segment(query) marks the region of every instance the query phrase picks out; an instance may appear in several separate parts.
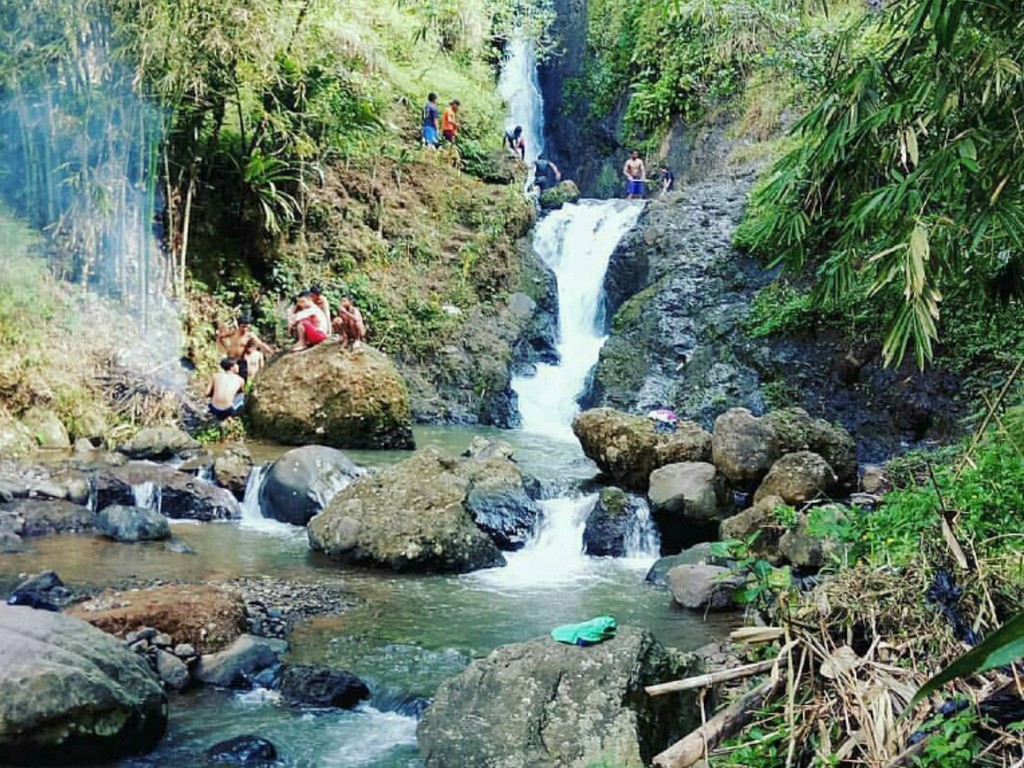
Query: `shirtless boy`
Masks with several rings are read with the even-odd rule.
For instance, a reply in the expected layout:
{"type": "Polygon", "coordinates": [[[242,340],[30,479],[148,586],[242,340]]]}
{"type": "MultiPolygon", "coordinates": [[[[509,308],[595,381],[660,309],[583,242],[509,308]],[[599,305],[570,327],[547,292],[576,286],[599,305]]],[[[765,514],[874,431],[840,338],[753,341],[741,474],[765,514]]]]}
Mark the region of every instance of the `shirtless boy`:
{"type": "Polygon", "coordinates": [[[245,362],[247,370],[247,382],[253,379],[265,365],[265,356],[263,352],[257,348],[255,340],[250,338],[245,348],[244,355],[242,359],[245,362]]]}
{"type": "Polygon", "coordinates": [[[624,166],[623,171],[627,179],[627,199],[642,199],[644,195],[644,186],[646,178],[646,171],[644,163],[640,156],[638,151],[634,150],[624,166]]]}
{"type": "Polygon", "coordinates": [[[294,309],[289,318],[289,330],[296,338],[296,344],[292,346],[292,351],[301,351],[317,345],[326,339],[329,328],[324,314],[314,303],[308,291],[304,291],[297,296],[294,309]]]}
{"type": "Polygon", "coordinates": [[[219,324],[216,333],[218,343],[227,356],[235,359],[239,366],[239,374],[244,379],[249,379],[249,374],[247,367],[246,348],[251,340],[257,350],[268,356],[274,354],[275,350],[261,340],[251,328],[251,318],[247,315],[243,315],[239,318],[237,328],[229,329],[219,324]]]}
{"type": "Polygon", "coordinates": [[[349,345],[356,350],[366,335],[366,326],[360,311],[350,297],[345,297],[340,304],[338,314],[334,321],[333,329],[339,334],[342,345],[349,345]]]}
{"type": "Polygon", "coordinates": [[[232,416],[236,416],[241,412],[244,405],[244,398],[243,389],[246,381],[239,375],[239,361],[231,357],[226,357],[220,361],[221,370],[214,374],[206,395],[210,398],[209,410],[220,422],[232,416]]]}

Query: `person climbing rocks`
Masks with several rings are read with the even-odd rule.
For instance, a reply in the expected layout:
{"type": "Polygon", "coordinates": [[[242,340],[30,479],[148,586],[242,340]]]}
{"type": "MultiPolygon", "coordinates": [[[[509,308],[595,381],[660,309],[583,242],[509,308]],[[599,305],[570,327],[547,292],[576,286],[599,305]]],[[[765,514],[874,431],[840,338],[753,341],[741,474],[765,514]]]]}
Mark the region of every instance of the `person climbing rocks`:
{"type": "Polygon", "coordinates": [[[534,181],[533,183],[538,195],[550,188],[561,181],[561,173],[557,166],[541,152],[534,163],[534,181]]]}
{"type": "Polygon", "coordinates": [[[664,164],[659,165],[659,171],[662,184],[662,194],[663,196],[674,190],[675,178],[674,173],[664,164]]]}
{"type": "Polygon", "coordinates": [[[517,125],[511,132],[506,130],[503,141],[505,146],[522,162],[525,162],[526,145],[522,126],[517,125]]]}
{"type": "Polygon", "coordinates": [[[328,334],[328,327],[322,311],[314,304],[309,291],[302,291],[296,298],[293,310],[289,313],[288,328],[290,334],[294,335],[296,342],[292,347],[292,351],[301,351],[317,345],[324,341],[328,334]]]}
{"type": "Polygon", "coordinates": [[[265,365],[266,359],[264,354],[256,345],[255,340],[250,338],[246,345],[242,359],[239,362],[239,368],[244,361],[247,374],[245,378],[248,385],[251,381],[265,365]]]}
{"type": "Polygon", "coordinates": [[[240,414],[244,406],[244,390],[245,382],[239,372],[239,361],[232,357],[225,357],[220,362],[220,370],[214,374],[207,392],[210,402],[208,408],[210,413],[220,421],[240,414]]]}
{"type": "Polygon", "coordinates": [[[342,346],[349,346],[353,349],[358,349],[365,337],[367,332],[366,326],[360,311],[355,305],[351,297],[345,296],[339,306],[338,313],[334,320],[333,329],[339,335],[342,346]]]}
{"type": "Polygon", "coordinates": [[[644,163],[637,150],[633,150],[629,158],[624,165],[623,172],[627,179],[627,199],[643,199],[646,179],[646,169],[644,163]]]}
{"type": "Polygon", "coordinates": [[[441,125],[442,134],[445,140],[450,143],[454,143],[460,124],[457,117],[460,106],[460,100],[454,99],[449,104],[442,114],[441,125]]]}
{"type": "Polygon", "coordinates": [[[440,114],[437,103],[438,95],[434,92],[429,92],[427,102],[422,109],[422,139],[424,148],[436,148],[439,142],[438,122],[440,114]]]}
{"type": "Polygon", "coordinates": [[[227,356],[236,360],[239,365],[239,375],[246,381],[249,376],[248,367],[246,359],[246,348],[251,340],[255,347],[265,355],[269,356],[275,353],[274,348],[264,343],[252,329],[252,317],[244,312],[238,319],[236,327],[232,329],[218,324],[216,331],[217,342],[227,356]]]}
{"type": "Polygon", "coordinates": [[[308,290],[311,299],[314,305],[321,310],[325,318],[325,330],[330,329],[331,325],[331,312],[328,300],[323,294],[320,284],[312,284],[308,290]]]}

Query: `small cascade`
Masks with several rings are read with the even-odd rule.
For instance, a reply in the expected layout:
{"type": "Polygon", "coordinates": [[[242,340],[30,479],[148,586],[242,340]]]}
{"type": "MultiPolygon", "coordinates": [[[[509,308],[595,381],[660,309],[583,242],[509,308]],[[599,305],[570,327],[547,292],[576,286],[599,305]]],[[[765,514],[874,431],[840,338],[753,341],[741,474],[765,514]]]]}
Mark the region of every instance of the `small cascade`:
{"type": "Polygon", "coordinates": [[[262,510],[260,502],[260,492],[265,478],[273,463],[266,463],[252,467],[248,476],[241,506],[242,512],[240,523],[241,527],[265,533],[292,536],[305,530],[301,527],[278,521],[264,516],[262,510]]]}
{"type": "Polygon", "coordinates": [[[660,536],[651,514],[646,500],[637,496],[634,500],[634,517],[625,542],[626,558],[648,562],[659,557],[660,553],[660,536]]]}
{"type": "Polygon", "coordinates": [[[135,484],[132,487],[134,505],[141,508],[161,512],[161,505],[162,497],[161,488],[151,481],[135,484]]]}
{"type": "Polygon", "coordinates": [[[200,466],[197,472],[197,479],[206,483],[214,483],[213,464],[206,464],[201,466],[200,466]]]}
{"type": "Polygon", "coordinates": [[[602,331],[603,283],[610,257],[622,237],[634,226],[644,206],[621,200],[586,200],[576,204],[569,204],[545,217],[535,228],[534,249],[540,259],[554,271],[557,280],[559,315],[559,365],[538,364],[534,376],[514,378],[512,388],[516,391],[524,430],[549,436],[572,439],[570,424],[579,410],[578,401],[606,338],[602,331]]]}
{"type": "Polygon", "coordinates": [[[532,185],[533,163],[544,148],[543,101],[538,78],[535,44],[523,35],[513,36],[509,43],[499,79],[498,92],[508,106],[509,113],[505,121],[505,128],[509,133],[517,126],[522,126],[525,143],[525,161],[530,169],[530,180],[526,183],[527,190],[532,185]]]}

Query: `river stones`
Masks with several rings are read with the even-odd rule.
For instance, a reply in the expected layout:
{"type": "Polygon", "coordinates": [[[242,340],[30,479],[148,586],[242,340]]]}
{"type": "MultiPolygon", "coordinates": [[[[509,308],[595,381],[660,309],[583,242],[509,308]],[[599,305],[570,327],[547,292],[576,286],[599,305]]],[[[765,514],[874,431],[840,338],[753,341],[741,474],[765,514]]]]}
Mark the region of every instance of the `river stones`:
{"type": "Polygon", "coordinates": [[[646,502],[640,497],[632,495],[614,487],[602,489],[593,509],[587,517],[583,535],[584,552],[589,555],[600,556],[623,557],[627,555],[631,540],[638,537],[638,529],[640,525],[640,516],[648,514],[646,502]]]}
{"type": "Polygon", "coordinates": [[[253,461],[249,450],[243,445],[236,445],[230,447],[214,459],[212,467],[213,479],[217,485],[228,490],[239,500],[243,499],[249,475],[253,468],[253,461]]]}
{"type": "Polygon", "coordinates": [[[49,409],[41,407],[34,407],[21,416],[22,422],[32,435],[38,447],[45,449],[66,449],[70,447],[70,438],[67,430],[57,414],[49,409]]]}
{"type": "Polygon", "coordinates": [[[832,424],[823,419],[814,419],[804,409],[793,407],[772,411],[761,418],[774,428],[779,438],[782,454],[807,450],[821,455],[836,474],[838,482],[846,491],[856,488],[858,467],[855,440],[843,427],[832,424]]]}
{"type": "Polygon", "coordinates": [[[253,678],[265,670],[279,664],[279,654],[280,642],[250,635],[242,635],[224,650],[216,653],[202,655],[195,668],[195,678],[204,683],[227,688],[238,688],[249,687],[253,678]]]}
{"type": "Polygon", "coordinates": [[[279,684],[279,690],[284,699],[291,703],[319,707],[332,707],[350,709],[370,696],[370,691],[366,684],[356,676],[344,670],[336,669],[323,665],[286,665],[282,671],[279,684]]]}
{"type": "Polygon", "coordinates": [[[148,751],[161,739],[167,723],[167,699],[157,678],[143,659],[125,648],[119,641],[79,620],[60,614],[0,605],[0,762],[21,764],[29,754],[34,762],[69,765],[111,760],[148,751]]]}
{"type": "Polygon", "coordinates": [[[346,487],[365,472],[339,450],[322,445],[311,445],[289,450],[273,463],[263,480],[259,492],[260,508],[265,516],[284,522],[302,526],[324,509],[337,492],[346,487]]]}
{"type": "Polygon", "coordinates": [[[172,426],[142,428],[130,441],[118,446],[117,450],[132,459],[161,460],[177,457],[188,458],[202,451],[200,443],[182,430],[172,426]]]}
{"type": "Polygon", "coordinates": [[[617,636],[600,644],[583,648],[558,643],[547,637],[500,647],[485,658],[474,661],[459,675],[441,684],[436,699],[420,721],[417,736],[426,767],[469,766],[476,768],[565,768],[610,763],[620,768],[640,768],[649,764],[653,756],[700,723],[696,696],[690,692],[652,698],[644,694],[643,687],[697,673],[695,657],[663,648],[646,630],[620,626],[617,636]]]}
{"type": "Polygon", "coordinates": [[[279,753],[273,743],[261,737],[249,734],[234,737],[214,744],[205,751],[205,755],[208,761],[217,765],[250,766],[264,766],[275,764],[279,753]]]}
{"type": "Polygon", "coordinates": [[[754,417],[750,411],[744,408],[732,408],[716,418],[712,435],[712,461],[733,484],[744,488],[753,487],[763,478],[774,463],[781,455],[781,448],[778,434],[770,422],[754,417]]]}
{"type": "Polygon", "coordinates": [[[203,652],[219,650],[239,636],[247,628],[245,604],[237,591],[210,585],[194,584],[183,584],[124,591],[107,590],[94,599],[75,605],[68,613],[88,622],[113,635],[124,637],[130,633],[145,628],[154,628],[167,635],[177,644],[188,643],[203,652]]]}
{"type": "Polygon", "coordinates": [[[103,535],[120,542],[136,542],[169,539],[171,534],[168,519],[154,510],[131,506],[111,505],[100,511],[96,518],[96,527],[103,535]]]}
{"type": "Polygon", "coordinates": [[[755,494],[754,501],[773,496],[781,497],[786,504],[799,505],[831,490],[836,486],[837,478],[831,467],[820,455],[807,451],[800,451],[787,454],[774,463],[755,494]]]}
{"type": "Polygon", "coordinates": [[[667,583],[674,600],[683,607],[694,610],[720,610],[735,607],[732,597],[734,592],[745,583],[745,576],[725,567],[706,564],[684,564],[673,567],[667,574],[667,583]]]}
{"type": "Polygon", "coordinates": [[[656,431],[653,421],[644,417],[634,416],[609,408],[597,408],[583,412],[574,419],[572,427],[586,455],[617,483],[630,490],[646,491],[651,471],[667,464],[689,461],[706,461],[710,458],[711,436],[696,423],[680,421],[673,432],[656,431]]]}
{"type": "Polygon", "coordinates": [[[504,564],[504,559],[494,542],[475,524],[467,502],[472,483],[460,470],[458,461],[435,448],[431,447],[417,452],[410,458],[381,472],[361,477],[334,497],[325,511],[311,520],[307,528],[310,547],[342,561],[385,567],[399,571],[462,572],[504,564]]]}
{"type": "Polygon", "coordinates": [[[74,533],[94,530],[95,514],[86,507],[61,500],[53,500],[17,498],[11,502],[0,505],[0,524],[6,524],[9,529],[23,537],[30,537],[64,533],[74,533]]]}
{"type": "Polygon", "coordinates": [[[187,473],[165,465],[157,465],[145,462],[130,462],[122,466],[96,471],[92,475],[97,507],[101,509],[113,504],[131,506],[136,504],[136,490],[148,483],[158,495],[160,512],[168,518],[202,521],[237,519],[241,517],[241,508],[237,499],[228,491],[187,473]]]}
{"type": "Polygon", "coordinates": [[[388,356],[364,344],[354,351],[330,341],[299,353],[284,354],[274,359],[254,380],[248,404],[253,435],[269,438],[288,444],[323,444],[338,448],[387,448],[406,449],[414,447],[407,386],[388,356]]]}

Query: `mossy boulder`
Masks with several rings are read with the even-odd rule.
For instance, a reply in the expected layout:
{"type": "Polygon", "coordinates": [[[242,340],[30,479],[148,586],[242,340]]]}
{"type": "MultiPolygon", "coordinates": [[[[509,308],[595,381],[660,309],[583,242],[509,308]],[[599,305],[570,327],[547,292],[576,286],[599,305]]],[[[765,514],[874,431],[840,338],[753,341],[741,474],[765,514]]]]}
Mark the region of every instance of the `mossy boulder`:
{"type": "Polygon", "coordinates": [[[67,430],[57,414],[48,408],[35,407],[24,413],[21,420],[40,448],[49,449],[66,449],[70,447],[70,438],[67,430]]]}
{"type": "Polygon", "coordinates": [[[588,555],[601,556],[623,557],[628,554],[630,543],[637,533],[641,520],[649,515],[647,506],[642,497],[632,495],[618,488],[611,487],[601,490],[593,509],[587,517],[583,537],[584,550],[588,555]]]}
{"type": "Polygon", "coordinates": [[[564,180],[555,186],[546,190],[540,195],[539,202],[542,209],[547,210],[552,210],[560,208],[567,203],[574,203],[580,199],[580,192],[576,184],[570,180],[564,180]]]}
{"type": "Polygon", "coordinates": [[[808,451],[798,451],[787,454],[774,463],[755,494],[755,502],[771,496],[781,497],[786,504],[800,505],[820,495],[829,493],[836,485],[837,478],[830,465],[818,454],[808,451]]]}
{"type": "Polygon", "coordinates": [[[659,432],[650,419],[628,414],[609,408],[595,408],[582,413],[573,421],[573,430],[580,442],[585,454],[618,483],[631,490],[646,491],[651,471],[667,464],[690,461],[707,461],[711,451],[711,436],[696,423],[680,421],[673,432],[659,432]]]}
{"type": "Polygon", "coordinates": [[[856,486],[858,471],[856,444],[853,438],[843,427],[832,424],[823,419],[814,419],[804,409],[793,407],[773,411],[762,417],[762,421],[772,426],[778,436],[782,454],[800,451],[811,451],[823,457],[834,471],[841,486],[846,490],[851,490],[856,486]]]}
{"type": "Polygon", "coordinates": [[[495,543],[476,524],[468,501],[474,483],[464,475],[458,460],[432,447],[418,452],[410,458],[379,473],[360,478],[334,496],[326,510],[312,519],[307,526],[310,547],[345,562],[391,568],[397,571],[461,572],[504,564],[504,559],[495,543]]]}
{"type": "Polygon", "coordinates": [[[2,410],[0,410],[0,456],[9,458],[22,456],[30,452],[35,446],[35,442],[30,431],[25,425],[2,410]]]}
{"type": "Polygon", "coordinates": [[[273,360],[255,379],[248,404],[253,435],[292,445],[321,444],[337,448],[406,449],[414,447],[407,386],[388,356],[364,344],[353,351],[333,342],[325,342],[309,350],[285,354],[273,360]]]}

